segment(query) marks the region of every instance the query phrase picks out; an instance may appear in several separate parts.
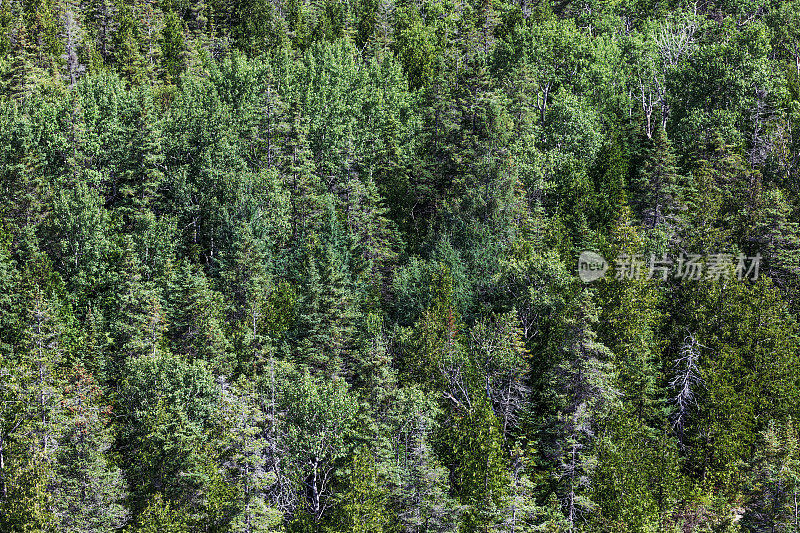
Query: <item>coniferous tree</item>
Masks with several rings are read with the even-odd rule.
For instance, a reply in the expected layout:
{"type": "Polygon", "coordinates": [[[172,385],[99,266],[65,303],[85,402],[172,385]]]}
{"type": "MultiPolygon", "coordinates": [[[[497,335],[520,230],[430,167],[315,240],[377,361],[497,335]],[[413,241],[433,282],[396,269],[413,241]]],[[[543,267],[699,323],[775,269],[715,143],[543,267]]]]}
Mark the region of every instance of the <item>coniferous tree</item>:
{"type": "Polygon", "coordinates": [[[128,360],[132,360],[147,354],[157,354],[163,347],[163,338],[166,328],[165,313],[157,291],[142,279],[141,265],[136,256],[131,243],[128,239],[122,252],[121,262],[116,273],[119,281],[118,290],[108,296],[105,308],[105,317],[109,324],[109,331],[113,345],[111,355],[104,362],[103,379],[115,382],[119,379],[128,360]]]}
{"type": "Polygon", "coordinates": [[[797,528],[795,424],[800,386],[797,363],[800,76],[797,2],[703,1],[689,11],[664,2],[420,0],[211,0],[189,3],[184,0],[7,0],[0,7],[0,531],[293,531],[793,531],[797,528]],[[586,263],[575,260],[589,249],[607,259],[603,279],[586,281],[586,263]],[[628,258],[642,270],[625,272],[628,258]]]}
{"type": "Polygon", "coordinates": [[[390,524],[390,518],[387,508],[387,490],[383,487],[377,471],[372,453],[366,448],[362,448],[355,454],[349,467],[350,471],[347,478],[346,489],[342,491],[335,508],[332,512],[331,526],[326,527],[327,531],[369,532],[382,533],[389,530],[390,524]]]}
{"type": "Polygon", "coordinates": [[[139,522],[149,520],[148,513],[161,512],[158,507],[153,507],[153,498],[164,498],[177,507],[178,516],[202,522],[207,510],[204,496],[214,481],[206,471],[206,462],[209,458],[203,435],[211,426],[213,409],[218,397],[218,386],[202,360],[190,364],[167,353],[158,353],[129,360],[115,410],[125,421],[116,439],[115,448],[121,455],[131,495],[131,511],[134,519],[139,522]]]}
{"type": "Polygon", "coordinates": [[[184,24],[181,18],[173,11],[168,11],[164,17],[164,25],[162,30],[161,51],[163,73],[165,81],[169,83],[178,83],[181,74],[187,69],[186,52],[186,46],[184,38],[184,24]]]}
{"type": "Polygon", "coordinates": [[[55,454],[58,450],[63,421],[59,368],[64,356],[65,326],[56,303],[45,295],[41,287],[33,287],[22,342],[23,351],[18,355],[16,371],[8,376],[11,380],[10,387],[6,388],[4,418],[10,422],[4,429],[9,432],[4,436],[3,512],[2,521],[9,529],[46,529],[56,517],[51,489],[56,478],[55,454]],[[7,473],[5,465],[14,466],[7,473]]]}
{"type": "Polygon", "coordinates": [[[113,61],[119,67],[123,77],[133,84],[142,83],[144,72],[144,59],[139,49],[140,41],[139,28],[131,6],[120,4],[120,8],[116,15],[118,26],[114,35],[113,54],[113,61]]]}
{"type": "Polygon", "coordinates": [[[78,15],[73,5],[68,5],[65,12],[62,16],[62,37],[64,44],[64,53],[63,57],[66,63],[65,68],[70,87],[74,86],[79,76],[83,74],[86,70],[85,65],[81,63],[78,55],[78,51],[81,47],[83,39],[83,32],[77,19],[78,15]]]}
{"type": "Polygon", "coordinates": [[[800,524],[798,501],[798,495],[800,476],[800,461],[797,432],[791,418],[781,424],[772,419],[761,435],[763,445],[753,459],[751,487],[749,493],[750,503],[743,518],[744,526],[756,531],[779,530],[796,530],[800,524]]]}
{"type": "Polygon", "coordinates": [[[469,413],[455,414],[455,422],[450,439],[453,447],[452,454],[448,459],[454,463],[451,467],[451,476],[453,488],[459,499],[465,507],[462,526],[465,531],[490,531],[500,519],[501,515],[505,508],[509,481],[505,461],[501,430],[488,400],[484,397],[475,400],[469,413]]]}
{"type": "Polygon", "coordinates": [[[284,514],[276,508],[275,501],[270,498],[272,488],[278,484],[278,473],[274,470],[280,464],[274,454],[277,447],[274,432],[269,428],[274,427],[274,397],[271,402],[261,396],[255,384],[243,381],[235,384],[222,383],[222,403],[217,415],[219,419],[216,423],[219,431],[216,446],[221,449],[229,482],[236,490],[231,527],[232,531],[249,533],[255,531],[277,531],[284,514]]]}
{"type": "Polygon", "coordinates": [[[354,348],[354,325],[357,318],[357,311],[352,296],[352,286],[345,258],[336,243],[332,242],[318,245],[310,251],[307,261],[308,282],[302,303],[299,320],[303,337],[300,344],[302,361],[329,375],[342,375],[344,360],[354,348]]]}
{"type": "Polygon", "coordinates": [[[453,532],[458,530],[460,516],[464,508],[450,493],[449,473],[436,455],[431,445],[433,420],[426,418],[421,411],[405,431],[403,442],[402,457],[405,468],[400,472],[399,479],[400,486],[393,498],[398,507],[398,520],[406,530],[415,533],[426,531],[433,531],[438,533],[453,532]]]}
{"type": "Polygon", "coordinates": [[[595,439],[601,423],[618,401],[618,392],[613,386],[613,370],[610,364],[610,350],[598,341],[594,329],[597,319],[596,310],[588,292],[581,292],[576,298],[564,323],[564,337],[560,349],[560,359],[553,369],[552,382],[557,390],[557,405],[556,430],[558,437],[552,452],[556,465],[555,475],[558,481],[564,516],[571,530],[575,530],[579,522],[596,508],[591,498],[591,488],[597,461],[595,453],[595,439]]]}
{"type": "Polygon", "coordinates": [[[120,469],[109,460],[108,453],[113,442],[108,419],[110,408],[100,405],[101,390],[91,374],[81,367],[77,367],[65,384],[63,393],[64,422],[55,456],[54,479],[51,485],[53,496],[53,516],[59,530],[82,531],[113,531],[125,523],[127,513],[123,505],[126,492],[120,469]]]}
{"type": "Polygon", "coordinates": [[[662,227],[671,234],[679,231],[682,217],[683,202],[680,185],[675,166],[675,158],[672,147],[663,128],[657,128],[653,136],[653,140],[650,154],[642,167],[641,185],[642,189],[641,197],[646,198],[641,208],[644,223],[651,228],[662,227]]]}
{"type": "Polygon", "coordinates": [[[210,288],[206,276],[186,261],[177,267],[168,289],[169,311],[167,315],[168,327],[167,333],[171,342],[171,350],[174,354],[184,356],[189,362],[201,360],[206,362],[215,373],[229,375],[232,369],[228,351],[229,347],[221,325],[223,305],[220,295],[210,288]]]}

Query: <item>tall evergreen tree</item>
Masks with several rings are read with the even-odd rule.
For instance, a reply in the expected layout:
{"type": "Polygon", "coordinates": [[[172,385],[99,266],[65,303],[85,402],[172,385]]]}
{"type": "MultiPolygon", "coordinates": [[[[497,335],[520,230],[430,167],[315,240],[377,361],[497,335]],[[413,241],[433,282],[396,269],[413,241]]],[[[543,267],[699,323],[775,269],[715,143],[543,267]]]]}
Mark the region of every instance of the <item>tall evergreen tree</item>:
{"type": "Polygon", "coordinates": [[[65,383],[63,394],[64,421],[55,455],[54,479],[51,485],[53,496],[53,516],[58,530],[81,531],[114,531],[126,522],[127,512],[123,504],[127,494],[120,470],[107,456],[112,443],[109,419],[110,407],[101,405],[100,388],[92,376],[83,367],[77,367],[65,383]]]}

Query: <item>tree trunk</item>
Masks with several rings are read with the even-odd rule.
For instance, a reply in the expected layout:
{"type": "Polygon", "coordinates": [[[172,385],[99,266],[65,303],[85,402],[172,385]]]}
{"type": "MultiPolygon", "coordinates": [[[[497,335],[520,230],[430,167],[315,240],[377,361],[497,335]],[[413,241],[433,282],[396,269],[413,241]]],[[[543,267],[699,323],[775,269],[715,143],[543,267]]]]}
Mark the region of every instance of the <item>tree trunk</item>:
{"type": "Polygon", "coordinates": [[[0,485],[4,502],[7,498],[7,490],[5,480],[5,475],[4,452],[4,440],[1,434],[0,437],[0,485]]]}

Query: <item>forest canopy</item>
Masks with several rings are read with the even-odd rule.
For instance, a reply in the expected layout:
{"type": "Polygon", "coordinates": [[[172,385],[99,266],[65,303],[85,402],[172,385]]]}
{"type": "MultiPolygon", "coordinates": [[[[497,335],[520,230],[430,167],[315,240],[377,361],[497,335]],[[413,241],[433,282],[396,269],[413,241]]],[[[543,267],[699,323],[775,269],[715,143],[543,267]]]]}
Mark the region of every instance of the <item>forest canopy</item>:
{"type": "Polygon", "coordinates": [[[800,532],[800,327],[800,1],[720,0],[2,0],[0,15],[0,532],[422,533],[427,532],[800,532]]]}

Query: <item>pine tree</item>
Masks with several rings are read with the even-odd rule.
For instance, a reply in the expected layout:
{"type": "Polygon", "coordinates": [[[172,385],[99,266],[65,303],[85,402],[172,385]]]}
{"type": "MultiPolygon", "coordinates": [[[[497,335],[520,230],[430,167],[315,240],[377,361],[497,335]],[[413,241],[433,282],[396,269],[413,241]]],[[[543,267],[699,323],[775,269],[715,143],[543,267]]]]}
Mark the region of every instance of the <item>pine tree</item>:
{"type": "Polygon", "coordinates": [[[467,413],[455,415],[455,422],[448,439],[452,444],[452,454],[448,459],[452,462],[451,471],[452,483],[454,491],[465,508],[462,525],[464,531],[475,532],[490,532],[500,519],[505,508],[509,482],[505,455],[500,427],[487,398],[480,396],[474,400],[472,409],[467,413]]]}
{"type": "Polygon", "coordinates": [[[38,287],[33,287],[30,297],[27,322],[15,371],[6,377],[11,377],[10,387],[4,387],[4,399],[11,404],[4,406],[3,419],[8,421],[3,429],[9,433],[3,434],[3,502],[0,523],[10,529],[44,530],[56,518],[53,513],[54,500],[51,488],[56,476],[55,454],[58,449],[63,419],[58,371],[64,355],[63,347],[65,330],[63,322],[57,314],[57,305],[38,287]]]}
{"type": "Polygon", "coordinates": [[[300,344],[302,362],[329,375],[336,376],[342,374],[344,361],[356,347],[352,345],[355,339],[354,328],[358,315],[353,299],[352,284],[348,270],[346,258],[337,243],[333,242],[318,245],[309,250],[306,269],[308,282],[305,288],[300,309],[299,323],[303,337],[300,344]]]}
{"type": "Polygon", "coordinates": [[[175,509],[173,505],[168,501],[164,501],[162,494],[158,493],[150,499],[147,506],[136,521],[136,525],[125,530],[127,532],[134,533],[187,533],[191,532],[186,515],[178,509],[175,509]]]}
{"type": "Polygon", "coordinates": [[[635,416],[628,416],[624,411],[612,414],[597,438],[596,451],[597,462],[591,494],[592,499],[598,506],[595,524],[613,524],[617,527],[633,531],[643,531],[663,527],[686,490],[686,478],[682,475],[679,448],[667,423],[660,429],[650,428],[635,416]]]}
{"type": "Polygon", "coordinates": [[[621,139],[616,136],[612,136],[608,144],[602,148],[595,162],[595,167],[592,171],[594,182],[594,188],[598,197],[596,202],[597,208],[592,220],[602,227],[611,228],[619,220],[621,213],[628,204],[627,180],[629,173],[629,166],[628,155],[621,139]]]}
{"type": "MultiPolygon", "coordinates": [[[[658,329],[664,317],[659,308],[663,296],[652,284],[644,280],[629,280],[624,283],[604,284],[598,292],[599,303],[602,310],[597,328],[598,337],[614,354],[614,364],[617,371],[615,387],[620,391],[625,407],[629,413],[655,428],[661,428],[664,422],[662,408],[663,400],[667,394],[659,381],[659,367],[665,342],[659,338],[658,329]]],[[[620,218],[611,234],[612,242],[618,253],[633,256],[643,251],[643,238],[629,223],[630,210],[626,208],[619,213],[620,218]]],[[[652,277],[659,283],[665,281],[659,277],[661,272],[655,270],[652,277]]],[[[663,258],[653,253],[651,258],[655,265],[663,258]]]]}
{"type": "Polygon", "coordinates": [[[125,378],[121,383],[114,407],[119,423],[114,449],[118,451],[130,492],[128,503],[133,520],[141,522],[150,514],[168,506],[162,503],[159,507],[152,508],[153,498],[163,497],[174,509],[177,517],[200,521],[213,521],[213,509],[209,509],[210,497],[217,489],[217,474],[208,466],[213,459],[205,436],[212,427],[212,416],[219,397],[219,386],[203,362],[198,361],[191,364],[170,354],[157,353],[129,360],[125,368],[125,378]]]}
{"type": "Polygon", "coordinates": [[[273,50],[281,48],[288,37],[286,21],[281,15],[281,6],[270,0],[238,0],[233,3],[232,12],[234,19],[231,23],[230,31],[239,48],[252,58],[273,50]]]}
{"type": "Polygon", "coordinates": [[[103,65],[110,63],[114,49],[113,37],[116,33],[118,26],[117,18],[118,4],[112,0],[92,0],[90,11],[95,19],[94,27],[96,28],[95,42],[100,64],[95,68],[102,68],[103,65]]]}
{"type": "Polygon", "coordinates": [[[764,274],[770,277],[778,285],[790,290],[796,290],[797,282],[798,265],[800,261],[800,225],[792,220],[791,213],[792,208],[781,189],[775,188],[763,192],[754,199],[758,205],[753,207],[761,213],[749,224],[750,229],[745,231],[746,235],[742,244],[747,250],[756,249],[763,255],[768,265],[765,269],[764,274]]]}
{"type": "Polygon", "coordinates": [[[452,276],[445,265],[440,265],[431,284],[430,290],[433,297],[432,303],[422,314],[415,326],[407,359],[401,362],[404,371],[420,383],[435,390],[440,390],[443,396],[458,410],[469,411],[474,393],[472,389],[476,386],[480,389],[485,388],[483,383],[473,383],[464,334],[464,324],[455,306],[452,276]]]}
{"type": "Polygon", "coordinates": [[[114,274],[119,281],[117,285],[118,289],[108,296],[104,314],[107,319],[112,340],[112,355],[104,360],[103,379],[113,383],[122,377],[123,370],[127,361],[149,354],[159,353],[164,347],[163,339],[166,328],[166,315],[157,291],[142,279],[142,268],[133,248],[133,243],[126,238],[119,264],[114,274]]]}
{"type": "Polygon", "coordinates": [[[27,241],[32,236],[45,216],[46,204],[49,194],[42,168],[42,159],[41,152],[34,142],[32,124],[25,112],[15,105],[2,107],[2,130],[5,148],[3,152],[3,185],[4,197],[2,203],[2,214],[9,231],[19,239],[24,237],[27,241]]]}
{"type": "Polygon", "coordinates": [[[52,0],[35,0],[23,3],[23,15],[29,37],[34,47],[34,65],[45,70],[50,70],[55,60],[60,54],[60,43],[58,37],[58,24],[57,5],[52,0]]]}
{"type": "Polygon", "coordinates": [[[74,186],[71,191],[60,191],[54,200],[51,213],[44,225],[42,233],[52,245],[48,250],[49,255],[53,260],[53,266],[65,279],[67,289],[74,295],[78,309],[85,308],[87,295],[98,292],[104,276],[104,271],[108,263],[104,260],[115,248],[107,237],[111,229],[110,218],[103,206],[103,200],[97,190],[81,179],[74,186]]]}
{"type": "Polygon", "coordinates": [[[533,454],[524,452],[518,445],[512,451],[512,458],[509,471],[510,483],[507,505],[502,514],[503,520],[499,530],[517,533],[527,533],[535,531],[535,525],[540,519],[540,515],[544,514],[542,508],[536,503],[536,473],[533,468],[533,454]]]}
{"type": "Polygon", "coordinates": [[[113,61],[124,78],[134,85],[142,82],[146,73],[144,59],[140,51],[140,41],[139,28],[132,7],[120,2],[120,8],[116,15],[118,26],[113,37],[113,61]]]}
{"type": "Polygon", "coordinates": [[[743,467],[757,441],[758,435],[770,418],[780,420],[794,415],[796,384],[799,379],[795,369],[796,353],[791,349],[798,334],[797,324],[769,281],[763,278],[754,283],[708,283],[698,286],[700,292],[692,303],[698,310],[695,337],[701,346],[697,372],[704,386],[694,388],[698,399],[691,416],[692,423],[685,432],[690,467],[694,469],[696,474],[729,490],[738,485],[743,467]]]}
{"type": "Polygon", "coordinates": [[[0,238],[0,348],[1,360],[8,361],[15,350],[22,325],[21,308],[21,304],[19,292],[20,275],[9,253],[5,235],[0,238]]]}
{"type": "Polygon", "coordinates": [[[314,171],[314,166],[307,138],[308,132],[307,119],[295,111],[292,114],[293,118],[286,143],[285,159],[282,163],[284,186],[290,195],[290,218],[292,226],[291,235],[292,242],[297,242],[301,238],[307,238],[311,233],[318,229],[325,206],[325,198],[321,183],[314,171]]]}
{"type": "Polygon", "coordinates": [[[121,218],[124,228],[132,232],[144,231],[151,222],[151,203],[157,199],[157,189],[162,185],[164,165],[162,134],[156,110],[150,92],[144,89],[134,89],[121,102],[120,114],[123,122],[122,130],[119,134],[120,142],[120,161],[118,165],[118,175],[111,186],[113,191],[111,205],[121,218]]]}
{"type": "Polygon", "coordinates": [[[75,85],[80,75],[84,73],[86,69],[85,65],[81,64],[78,53],[83,41],[83,31],[80,26],[77,12],[72,8],[75,6],[68,5],[66,11],[62,17],[62,39],[64,43],[64,55],[62,56],[66,63],[65,67],[70,88],[75,85]]]}
{"type": "Polygon", "coordinates": [[[680,231],[683,218],[682,212],[685,208],[682,189],[676,170],[673,149],[665,131],[661,128],[657,128],[650,148],[651,152],[642,167],[640,181],[638,185],[641,189],[640,195],[643,200],[641,206],[642,216],[646,226],[650,228],[662,227],[669,235],[680,231]]]}
{"type": "Polygon", "coordinates": [[[276,290],[270,271],[271,264],[267,254],[266,245],[262,240],[256,238],[249,224],[241,224],[231,256],[223,259],[222,276],[225,286],[223,294],[227,297],[225,322],[234,328],[231,337],[232,347],[238,358],[238,372],[255,373],[263,368],[274,347],[272,343],[272,333],[279,333],[273,330],[271,322],[274,313],[280,313],[287,310],[271,308],[271,298],[276,290]]]}
{"type": "Polygon", "coordinates": [[[220,408],[215,414],[220,418],[216,422],[218,430],[215,446],[221,449],[229,483],[238,489],[234,506],[234,516],[231,527],[233,531],[248,533],[258,531],[275,532],[282,521],[282,512],[275,507],[271,498],[278,476],[275,470],[279,464],[274,454],[278,447],[274,433],[274,397],[270,401],[259,394],[258,386],[243,380],[231,386],[223,382],[220,408]]]}
{"type": "Polygon", "coordinates": [[[400,485],[393,498],[398,504],[398,520],[406,530],[413,533],[433,532],[440,533],[452,533],[458,530],[463,506],[450,494],[449,473],[437,457],[429,441],[432,436],[432,420],[426,419],[422,410],[405,426],[399,442],[403,443],[398,460],[404,466],[399,475],[400,485]]]}
{"type": "Polygon", "coordinates": [[[18,102],[22,102],[30,91],[34,75],[33,52],[31,48],[30,39],[27,28],[22,22],[21,17],[17,18],[16,30],[17,49],[9,61],[4,66],[2,85],[3,93],[8,95],[18,102]]]}
{"type": "Polygon", "coordinates": [[[388,271],[396,258],[400,239],[393,224],[387,219],[388,209],[383,206],[375,184],[370,178],[365,185],[359,180],[351,179],[347,185],[347,231],[350,242],[350,254],[356,290],[360,294],[366,293],[369,300],[366,305],[372,308],[378,308],[381,299],[386,290],[388,271]]]}

